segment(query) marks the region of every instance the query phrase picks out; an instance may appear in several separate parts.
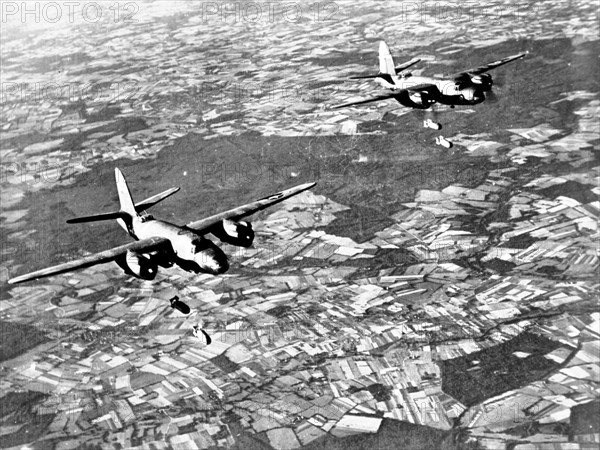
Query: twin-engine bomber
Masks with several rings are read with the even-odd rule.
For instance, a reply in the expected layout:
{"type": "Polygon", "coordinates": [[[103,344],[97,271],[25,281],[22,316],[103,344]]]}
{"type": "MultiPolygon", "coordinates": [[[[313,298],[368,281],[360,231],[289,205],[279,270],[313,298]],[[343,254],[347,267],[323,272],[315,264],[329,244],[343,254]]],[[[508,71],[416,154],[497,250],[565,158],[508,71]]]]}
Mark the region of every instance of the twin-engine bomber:
{"type": "Polygon", "coordinates": [[[71,219],[66,223],[80,223],[115,219],[136,241],[62,264],[23,275],[8,280],[9,285],[44,277],[65,273],[77,269],[114,261],[128,274],[144,280],[152,280],[156,277],[159,267],[171,267],[175,264],[185,271],[197,273],[221,274],[227,271],[229,267],[228,259],[224,252],[211,240],[205,236],[210,233],[221,241],[235,246],[248,247],[252,245],[254,238],[254,232],[251,224],[242,219],[313,187],[316,183],[303,184],[239,207],[181,226],[155,219],[144,211],[177,192],[180,188],[172,188],[136,204],[135,205],[122,172],[116,167],[115,172],[116,182],[121,209],[118,211],[71,219]]]}
{"type": "Polygon", "coordinates": [[[473,105],[483,102],[486,98],[486,93],[492,94],[493,79],[488,71],[524,57],[526,53],[509,56],[493,62],[455,74],[443,77],[413,76],[407,69],[420,61],[420,59],[415,60],[396,66],[388,45],[381,40],[379,50],[379,73],[375,75],[355,76],[350,79],[373,79],[391,92],[363,100],[355,101],[335,106],[333,108],[340,108],[358,105],[390,99],[394,99],[404,106],[415,109],[427,109],[436,103],[448,105],[452,108],[456,105],[473,105]]]}

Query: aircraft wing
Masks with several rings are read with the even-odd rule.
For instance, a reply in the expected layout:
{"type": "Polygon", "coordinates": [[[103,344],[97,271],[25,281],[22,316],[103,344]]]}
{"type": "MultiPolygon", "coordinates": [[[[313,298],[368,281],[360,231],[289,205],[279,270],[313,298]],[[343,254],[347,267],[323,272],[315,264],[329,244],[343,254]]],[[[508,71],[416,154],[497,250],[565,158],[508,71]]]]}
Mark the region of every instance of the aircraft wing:
{"type": "Polygon", "coordinates": [[[351,102],[334,106],[331,108],[335,109],[338,109],[350,106],[359,105],[374,102],[390,99],[395,98],[398,94],[399,93],[395,92],[394,93],[376,96],[368,99],[356,101],[357,102],[351,102]]]}
{"type": "Polygon", "coordinates": [[[528,53],[522,53],[520,54],[511,56],[489,63],[489,64],[470,69],[462,72],[450,76],[458,81],[470,75],[478,75],[506,64],[518,59],[522,58],[528,53]]]}
{"type": "Polygon", "coordinates": [[[7,281],[10,285],[48,276],[56,275],[83,268],[112,261],[118,257],[127,253],[127,251],[132,251],[141,253],[154,251],[164,247],[166,245],[171,245],[168,239],[157,237],[137,241],[94,254],[75,260],[55,266],[40,270],[13,278],[7,281]]]}
{"type": "Polygon", "coordinates": [[[416,92],[432,90],[432,89],[437,90],[437,86],[435,84],[429,83],[425,83],[414,85],[411,86],[407,81],[407,86],[402,90],[405,90],[411,92],[416,92]]]}
{"type": "Polygon", "coordinates": [[[311,188],[317,183],[308,183],[300,185],[242,206],[230,210],[222,213],[217,214],[201,220],[188,223],[186,227],[201,233],[203,232],[210,233],[210,228],[217,224],[223,220],[229,220],[236,221],[260,211],[311,188]]]}
{"type": "Polygon", "coordinates": [[[345,107],[358,105],[390,99],[399,97],[405,92],[414,92],[427,91],[433,89],[437,90],[437,87],[433,84],[429,83],[425,83],[411,86],[409,82],[405,82],[406,87],[402,87],[402,83],[398,86],[402,88],[397,90],[392,93],[380,95],[367,99],[354,102],[349,102],[344,104],[338,105],[331,107],[334,109],[339,109],[345,107]]]}

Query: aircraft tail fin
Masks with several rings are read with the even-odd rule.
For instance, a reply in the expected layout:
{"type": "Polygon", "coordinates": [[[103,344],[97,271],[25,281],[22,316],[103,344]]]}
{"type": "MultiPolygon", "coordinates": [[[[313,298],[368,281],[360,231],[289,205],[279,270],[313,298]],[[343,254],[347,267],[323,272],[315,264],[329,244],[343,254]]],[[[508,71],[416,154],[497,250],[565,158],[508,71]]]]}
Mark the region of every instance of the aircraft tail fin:
{"type": "Polygon", "coordinates": [[[138,216],[131,194],[126,181],[122,172],[117,168],[115,168],[115,177],[121,209],[121,211],[126,213],[133,217],[138,216]]]}
{"type": "Polygon", "coordinates": [[[397,75],[398,71],[394,64],[393,58],[389,48],[385,41],[380,41],[379,52],[379,73],[376,75],[351,76],[350,79],[381,79],[393,86],[396,84],[393,77],[397,75]]]}
{"type": "Polygon", "coordinates": [[[394,61],[390,50],[388,46],[384,41],[380,41],[379,52],[379,70],[381,74],[386,74],[392,76],[396,76],[396,71],[394,61]]]}

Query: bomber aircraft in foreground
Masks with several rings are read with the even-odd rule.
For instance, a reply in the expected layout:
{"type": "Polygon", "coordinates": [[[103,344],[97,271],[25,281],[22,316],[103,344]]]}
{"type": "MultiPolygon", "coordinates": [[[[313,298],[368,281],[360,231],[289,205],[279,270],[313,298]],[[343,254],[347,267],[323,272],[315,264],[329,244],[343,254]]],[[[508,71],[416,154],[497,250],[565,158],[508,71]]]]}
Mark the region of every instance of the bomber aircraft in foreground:
{"type": "Polygon", "coordinates": [[[119,169],[115,169],[116,182],[121,209],[117,211],[70,219],[66,223],[79,223],[115,219],[136,241],[62,264],[23,275],[8,280],[9,284],[19,283],[43,277],[65,273],[77,269],[114,261],[128,274],[146,280],[152,280],[157,276],[158,266],[164,267],[179,266],[182,270],[199,273],[221,274],[227,271],[229,266],[227,257],[221,249],[205,236],[210,233],[221,241],[235,246],[248,247],[253,244],[254,234],[251,224],[241,220],[250,215],[309,189],[317,183],[303,184],[256,201],[182,226],[155,219],[144,211],[175,193],[180,188],[172,188],[134,205],[129,189],[122,173],[119,169]]]}
{"type": "Polygon", "coordinates": [[[411,61],[396,67],[389,48],[385,42],[381,40],[379,48],[379,63],[380,67],[378,75],[372,75],[351,77],[351,79],[374,79],[383,87],[391,90],[391,92],[367,99],[334,106],[334,108],[340,108],[358,105],[390,99],[394,99],[404,106],[417,109],[426,109],[437,103],[448,105],[452,108],[456,105],[474,105],[482,102],[486,99],[485,92],[491,92],[493,80],[488,71],[523,57],[526,53],[510,56],[487,64],[445,77],[436,77],[414,76],[405,70],[420,61],[420,59],[411,61]]]}

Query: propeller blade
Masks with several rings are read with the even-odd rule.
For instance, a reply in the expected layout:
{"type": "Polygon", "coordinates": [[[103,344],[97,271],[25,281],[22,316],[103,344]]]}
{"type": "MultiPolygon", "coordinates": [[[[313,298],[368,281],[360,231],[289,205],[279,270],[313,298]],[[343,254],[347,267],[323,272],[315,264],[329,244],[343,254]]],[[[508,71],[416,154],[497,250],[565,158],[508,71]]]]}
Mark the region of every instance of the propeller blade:
{"type": "Polygon", "coordinates": [[[487,101],[491,103],[493,103],[498,102],[498,98],[494,90],[489,90],[491,91],[486,92],[485,96],[487,101]]]}

